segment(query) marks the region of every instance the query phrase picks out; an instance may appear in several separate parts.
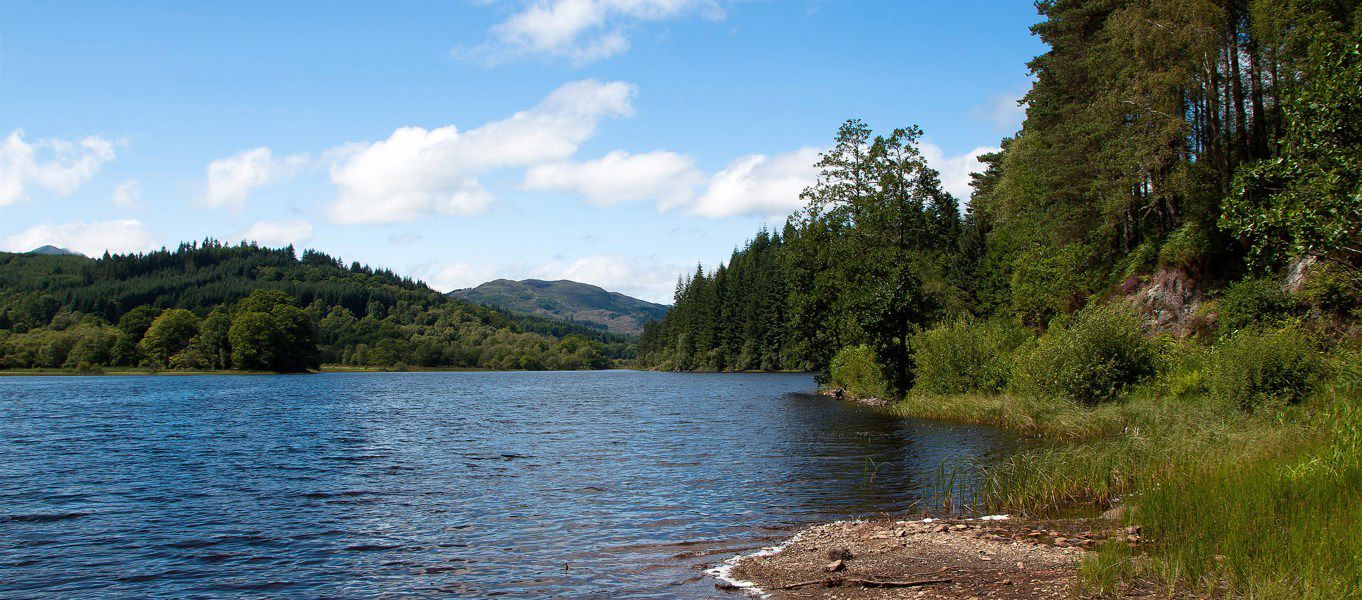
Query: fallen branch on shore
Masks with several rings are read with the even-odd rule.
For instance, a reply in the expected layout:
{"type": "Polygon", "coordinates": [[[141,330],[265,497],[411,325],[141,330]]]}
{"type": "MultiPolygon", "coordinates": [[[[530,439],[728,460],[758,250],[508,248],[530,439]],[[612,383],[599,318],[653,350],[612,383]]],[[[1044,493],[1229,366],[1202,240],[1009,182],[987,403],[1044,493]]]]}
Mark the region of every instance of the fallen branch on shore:
{"type": "Polygon", "coordinates": [[[879,580],[835,577],[801,582],[780,586],[778,590],[790,590],[813,586],[836,587],[855,586],[873,588],[901,588],[916,587],[951,583],[953,580],[949,578],[943,579],[927,579],[907,581],[879,580]]]}

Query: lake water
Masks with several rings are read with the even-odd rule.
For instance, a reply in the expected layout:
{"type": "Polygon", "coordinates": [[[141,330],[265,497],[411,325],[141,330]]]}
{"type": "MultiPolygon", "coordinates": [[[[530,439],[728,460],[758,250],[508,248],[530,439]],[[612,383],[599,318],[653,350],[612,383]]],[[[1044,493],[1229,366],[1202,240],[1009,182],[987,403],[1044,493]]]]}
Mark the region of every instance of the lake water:
{"type": "Polygon", "coordinates": [[[0,597],[420,596],[447,597],[737,597],[716,589],[705,568],[784,537],[797,525],[834,518],[909,509],[932,493],[942,463],[985,458],[1010,444],[1003,435],[988,429],[889,418],[861,406],[811,395],[812,377],[792,374],[682,374],[611,371],[604,372],[380,373],[282,376],[0,377],[0,597]]]}

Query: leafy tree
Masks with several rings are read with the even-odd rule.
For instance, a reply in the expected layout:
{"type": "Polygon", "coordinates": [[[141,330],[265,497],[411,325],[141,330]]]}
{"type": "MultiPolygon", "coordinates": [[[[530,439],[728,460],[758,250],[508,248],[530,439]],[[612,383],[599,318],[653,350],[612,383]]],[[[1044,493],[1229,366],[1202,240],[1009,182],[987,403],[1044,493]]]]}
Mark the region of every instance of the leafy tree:
{"type": "Polygon", "coordinates": [[[1248,165],[1238,173],[1232,195],[1227,200],[1221,225],[1251,246],[1251,257],[1260,265],[1275,265],[1285,256],[1333,257],[1351,265],[1362,265],[1362,91],[1362,42],[1336,43],[1326,39],[1317,45],[1308,83],[1295,89],[1284,104],[1285,131],[1279,156],[1248,165]]]}
{"type": "Polygon", "coordinates": [[[279,336],[277,322],[269,313],[254,311],[240,311],[233,317],[228,336],[232,352],[232,365],[236,368],[244,370],[270,370],[276,359],[276,348],[274,343],[279,336]]]}
{"type": "Polygon", "coordinates": [[[139,351],[157,366],[167,368],[170,364],[170,358],[188,347],[199,333],[200,319],[190,311],[183,309],[169,309],[160,314],[150,325],[138,346],[139,351]]]}

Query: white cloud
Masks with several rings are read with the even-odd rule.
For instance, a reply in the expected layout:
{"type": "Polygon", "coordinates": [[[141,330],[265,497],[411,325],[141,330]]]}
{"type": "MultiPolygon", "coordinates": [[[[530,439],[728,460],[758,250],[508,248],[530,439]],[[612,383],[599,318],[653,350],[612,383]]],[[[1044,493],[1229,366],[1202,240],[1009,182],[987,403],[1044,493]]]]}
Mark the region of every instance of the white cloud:
{"type": "MultiPolygon", "coordinates": [[[[815,182],[818,170],[813,166],[819,159],[819,150],[808,146],[794,151],[773,156],[758,154],[739,157],[711,178],[702,195],[690,205],[683,207],[688,214],[718,218],[739,215],[753,215],[770,216],[790,213],[802,207],[800,193],[815,182]]],[[[671,205],[661,205],[662,209],[677,208],[671,205]]]]}
{"type": "Polygon", "coordinates": [[[91,256],[99,256],[106,250],[112,253],[126,253],[150,250],[156,247],[155,237],[140,221],[132,219],[89,223],[79,222],[53,225],[49,224],[39,225],[5,239],[4,246],[7,251],[24,252],[45,245],[51,245],[76,251],[91,256]]]}
{"type": "Polygon", "coordinates": [[[992,124],[1002,130],[1013,132],[1019,129],[1025,117],[1026,106],[1020,103],[1024,97],[1024,93],[998,95],[992,98],[987,102],[974,107],[972,113],[975,118],[992,124]]]}
{"type": "Polygon", "coordinates": [[[115,205],[121,208],[129,208],[134,206],[141,201],[143,191],[140,182],[136,180],[127,180],[120,184],[114,191],[112,196],[112,200],[115,205]]]}
{"type": "Polygon", "coordinates": [[[665,20],[696,14],[712,20],[722,19],[725,13],[717,0],[532,0],[521,10],[489,30],[490,39],[480,46],[470,49],[456,49],[455,55],[491,64],[528,57],[543,56],[561,58],[579,65],[613,56],[627,51],[631,45],[625,31],[634,23],[665,20]]]}
{"type": "Polygon", "coordinates": [[[962,202],[967,201],[970,197],[972,190],[970,186],[971,174],[984,168],[978,159],[980,155],[1000,151],[999,147],[978,147],[965,154],[956,156],[945,156],[943,149],[931,142],[924,140],[919,145],[920,151],[931,167],[939,172],[943,188],[962,202]]]}
{"type": "Polygon", "coordinates": [[[681,204],[689,200],[694,186],[703,180],[703,176],[695,167],[690,157],[670,152],[660,151],[632,155],[622,151],[614,151],[599,159],[575,163],[555,163],[537,166],[528,172],[523,184],[527,189],[569,192],[581,195],[590,203],[599,206],[608,206],[624,202],[651,199],[667,204],[681,204]]]}
{"type": "Polygon", "coordinates": [[[485,264],[474,264],[466,262],[459,262],[442,268],[429,277],[426,282],[431,288],[444,292],[473,287],[497,278],[498,268],[495,263],[485,264]]]}
{"type": "Polygon", "coordinates": [[[593,136],[601,118],[631,116],[635,86],[626,83],[585,80],[563,84],[535,107],[462,133],[453,125],[428,130],[420,127],[399,128],[386,140],[364,144],[355,144],[327,153],[335,159],[329,175],[338,188],[339,198],[329,209],[329,218],[339,223],[388,223],[411,220],[434,215],[469,215],[483,213],[495,199],[479,185],[475,176],[495,168],[533,165],[569,159],[581,144],[593,136]]]}
{"type": "Polygon", "coordinates": [[[76,141],[57,139],[44,139],[31,144],[24,142],[22,130],[15,130],[8,135],[0,146],[0,207],[27,200],[27,189],[31,186],[45,189],[57,195],[70,194],[87,182],[99,171],[103,164],[114,159],[116,143],[97,136],[89,136],[76,141]]]}
{"type": "Polygon", "coordinates": [[[234,239],[245,241],[254,241],[261,245],[271,247],[280,247],[288,245],[298,245],[313,239],[313,226],[306,221],[298,220],[295,221],[261,221],[254,223],[236,235],[234,239]]]}
{"type": "Polygon", "coordinates": [[[687,270],[677,266],[661,264],[652,260],[612,255],[597,255],[568,260],[562,259],[550,261],[531,270],[530,277],[549,280],[565,279],[599,286],[609,291],[614,291],[653,302],[671,303],[678,276],[687,270]]]}
{"type": "Polygon", "coordinates": [[[595,255],[572,259],[558,258],[539,265],[459,262],[437,269],[430,265],[423,265],[415,269],[417,275],[422,277],[431,288],[444,292],[472,287],[500,278],[519,280],[530,278],[549,280],[565,279],[599,286],[605,289],[660,303],[671,303],[678,276],[689,269],[661,263],[652,258],[639,258],[614,255],[595,255]]]}
{"type": "Polygon", "coordinates": [[[252,190],[291,175],[308,162],[308,156],[300,154],[275,159],[270,148],[262,146],[225,158],[212,161],[207,168],[207,184],[205,192],[200,199],[201,203],[210,207],[221,207],[226,206],[239,209],[244,206],[252,190]]]}

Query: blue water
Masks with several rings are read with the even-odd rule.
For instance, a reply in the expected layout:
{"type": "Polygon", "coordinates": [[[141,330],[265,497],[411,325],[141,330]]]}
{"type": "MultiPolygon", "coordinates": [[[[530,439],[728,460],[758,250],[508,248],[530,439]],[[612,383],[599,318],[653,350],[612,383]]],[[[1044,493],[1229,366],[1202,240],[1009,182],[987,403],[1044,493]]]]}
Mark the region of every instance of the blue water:
{"type": "Polygon", "coordinates": [[[677,374],[613,371],[552,373],[392,373],[279,376],[0,377],[0,597],[378,597],[733,597],[717,590],[703,569],[787,535],[793,526],[836,517],[909,509],[932,492],[940,464],[1000,453],[1010,442],[992,430],[889,418],[866,408],[813,395],[810,376],[677,374]]]}

